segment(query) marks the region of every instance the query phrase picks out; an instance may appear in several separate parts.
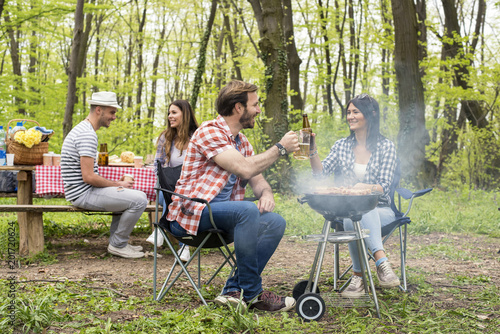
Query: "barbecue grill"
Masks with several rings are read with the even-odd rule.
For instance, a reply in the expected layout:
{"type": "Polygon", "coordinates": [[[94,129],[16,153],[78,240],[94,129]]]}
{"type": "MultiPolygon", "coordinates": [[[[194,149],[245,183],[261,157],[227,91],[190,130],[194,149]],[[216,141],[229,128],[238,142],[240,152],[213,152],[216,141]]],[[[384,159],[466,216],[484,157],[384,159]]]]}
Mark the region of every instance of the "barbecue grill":
{"type": "Polygon", "coordinates": [[[354,306],[361,305],[360,300],[370,300],[367,281],[369,282],[372,293],[372,298],[379,318],[380,313],[372,277],[369,267],[366,246],[364,240],[368,235],[369,231],[361,229],[360,222],[362,215],[372,210],[377,206],[381,192],[373,192],[369,195],[363,195],[325,194],[307,193],[297,201],[302,204],[306,203],[314,210],[322,215],[325,219],[322,233],[305,236],[305,240],[319,242],[309,278],[296,284],[293,291],[293,295],[296,300],[296,313],[307,321],[319,320],[323,315],[327,307],[318,287],[318,283],[327,243],[328,242],[336,244],[356,241],[360,256],[365,292],[364,298],[354,300],[350,298],[339,298],[338,293],[334,291],[336,304],[350,305],[354,306]],[[349,217],[353,221],[354,231],[330,232],[333,222],[349,217]]]}

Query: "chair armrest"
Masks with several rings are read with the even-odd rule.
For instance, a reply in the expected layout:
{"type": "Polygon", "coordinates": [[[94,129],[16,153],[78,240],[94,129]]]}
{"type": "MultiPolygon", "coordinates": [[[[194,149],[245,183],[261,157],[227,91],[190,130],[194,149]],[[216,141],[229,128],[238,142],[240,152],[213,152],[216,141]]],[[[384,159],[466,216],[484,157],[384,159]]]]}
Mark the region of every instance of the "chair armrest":
{"type": "Polygon", "coordinates": [[[408,214],[411,209],[412,203],[415,198],[422,196],[429,192],[433,190],[433,188],[429,188],[420,190],[413,192],[405,188],[397,188],[396,190],[400,196],[404,198],[406,200],[410,200],[406,211],[403,215],[403,217],[407,217],[408,214]]]}
{"type": "Polygon", "coordinates": [[[402,197],[407,200],[413,197],[414,198],[420,197],[433,190],[433,188],[429,188],[421,190],[415,191],[417,192],[412,192],[409,190],[405,188],[397,188],[396,190],[401,196],[402,197]]]}
{"type": "Polygon", "coordinates": [[[206,204],[210,203],[206,200],[201,198],[193,198],[189,197],[179,194],[167,189],[158,187],[153,188],[156,190],[164,191],[176,196],[187,200],[191,200],[197,202],[206,204]]]}

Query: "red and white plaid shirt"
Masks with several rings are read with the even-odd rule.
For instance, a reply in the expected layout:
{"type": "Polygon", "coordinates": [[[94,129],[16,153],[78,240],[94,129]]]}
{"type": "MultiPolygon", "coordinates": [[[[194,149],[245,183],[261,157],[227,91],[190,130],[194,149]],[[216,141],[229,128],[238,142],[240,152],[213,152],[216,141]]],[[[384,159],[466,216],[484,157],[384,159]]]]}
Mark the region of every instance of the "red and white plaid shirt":
{"type": "MultiPolygon", "coordinates": [[[[232,173],[221,168],[211,158],[231,148],[236,148],[236,142],[224,118],[220,115],[214,120],[204,122],[196,131],[191,138],[183,165],[181,175],[176,185],[175,191],[181,195],[205,199],[209,202],[218,195],[227,183],[232,173]]],[[[201,216],[205,204],[183,199],[173,195],[173,201],[169,206],[169,212],[167,217],[168,221],[176,221],[189,233],[196,236],[201,216]]],[[[238,177],[231,196],[231,201],[241,201],[244,197],[247,180],[242,180],[238,177]]],[[[246,136],[239,133],[240,144],[239,151],[245,157],[253,155],[254,151],[246,136]]]]}

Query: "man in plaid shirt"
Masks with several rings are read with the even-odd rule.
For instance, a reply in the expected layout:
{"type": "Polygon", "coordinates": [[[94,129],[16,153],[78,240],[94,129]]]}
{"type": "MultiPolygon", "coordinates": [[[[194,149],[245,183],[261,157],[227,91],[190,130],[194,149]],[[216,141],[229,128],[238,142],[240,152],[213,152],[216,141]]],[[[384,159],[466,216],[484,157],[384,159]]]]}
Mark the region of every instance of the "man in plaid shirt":
{"type": "MultiPolygon", "coordinates": [[[[261,273],[276,249],[284,233],[286,222],[280,215],[272,212],[275,204],[271,188],[261,173],[268,168],[281,156],[299,150],[298,139],[295,133],[291,131],[284,135],[282,139],[265,152],[255,155],[251,144],[241,130],[254,127],[256,116],[261,113],[257,91],[258,86],[240,81],[233,81],[220,90],[216,103],[216,107],[219,115],[216,119],[205,122],[199,127],[192,137],[188,147],[181,174],[176,186],[176,192],[185,196],[203,198],[210,202],[213,216],[217,227],[233,235],[237,267],[234,276],[228,279],[222,294],[215,299],[218,304],[223,305],[231,304],[254,307],[266,311],[288,311],[294,307],[296,301],[292,298],[279,296],[262,288],[261,273]],[[251,186],[254,194],[258,199],[258,203],[243,201],[246,183],[251,186]]],[[[186,200],[173,196],[167,219],[171,222],[171,230],[176,236],[193,235],[211,228],[208,210],[204,204],[186,200]]]]}

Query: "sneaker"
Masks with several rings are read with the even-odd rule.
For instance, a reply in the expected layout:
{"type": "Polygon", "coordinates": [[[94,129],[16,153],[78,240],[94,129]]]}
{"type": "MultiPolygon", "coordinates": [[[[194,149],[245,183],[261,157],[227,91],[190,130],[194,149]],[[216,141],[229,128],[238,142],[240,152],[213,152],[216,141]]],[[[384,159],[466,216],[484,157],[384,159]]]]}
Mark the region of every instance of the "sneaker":
{"type": "Polygon", "coordinates": [[[233,291],[229,292],[224,295],[220,295],[215,298],[215,303],[222,306],[232,305],[235,309],[239,304],[244,309],[246,309],[247,305],[245,301],[243,299],[240,291],[233,291]]]}
{"type": "Polygon", "coordinates": [[[249,308],[255,308],[258,310],[272,312],[284,312],[288,311],[294,307],[296,303],[295,299],[291,297],[285,297],[279,296],[274,293],[270,291],[264,291],[256,298],[252,302],[249,308]]]}
{"type": "Polygon", "coordinates": [[[108,246],[108,252],[111,254],[125,258],[139,258],[144,257],[144,253],[139,251],[135,251],[135,250],[131,248],[129,244],[122,248],[118,248],[113,246],[110,244],[108,246]]]}
{"type": "Polygon", "coordinates": [[[361,276],[353,275],[353,276],[349,285],[345,290],[341,292],[342,297],[349,298],[358,298],[364,295],[365,293],[363,281],[363,279],[361,276]]]}
{"type": "Polygon", "coordinates": [[[143,250],[143,247],[139,245],[134,245],[128,244],[130,248],[134,250],[135,251],[139,252],[143,250]]]}
{"type": "Polygon", "coordinates": [[[181,260],[181,261],[186,262],[190,259],[191,255],[190,254],[189,246],[186,245],[186,246],[182,248],[182,246],[177,252],[181,260]]]}
{"type": "MultiPolygon", "coordinates": [[[[162,234],[158,231],[157,234],[157,247],[161,247],[162,246],[164,242],[164,238],[162,234]]],[[[155,232],[154,232],[145,240],[148,242],[154,245],[154,238],[155,232]]]]}
{"type": "Polygon", "coordinates": [[[397,275],[395,274],[389,261],[384,261],[384,262],[380,264],[377,268],[377,275],[379,282],[380,286],[383,288],[391,288],[396,287],[400,285],[400,281],[397,275]]]}

